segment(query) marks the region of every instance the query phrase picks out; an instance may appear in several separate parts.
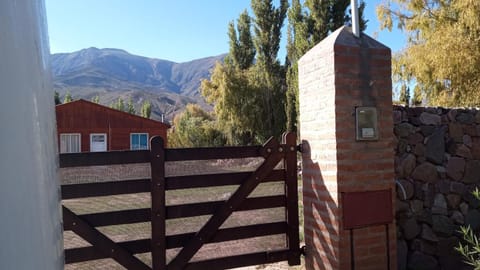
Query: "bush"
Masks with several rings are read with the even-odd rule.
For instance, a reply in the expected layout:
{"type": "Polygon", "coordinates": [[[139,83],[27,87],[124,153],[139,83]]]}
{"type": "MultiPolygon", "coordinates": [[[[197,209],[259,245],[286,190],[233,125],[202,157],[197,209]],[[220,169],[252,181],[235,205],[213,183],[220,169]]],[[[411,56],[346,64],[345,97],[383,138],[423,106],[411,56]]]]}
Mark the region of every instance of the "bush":
{"type": "MultiPolygon", "coordinates": [[[[460,243],[455,249],[462,255],[466,264],[473,266],[476,270],[480,269],[480,244],[477,236],[472,229],[468,226],[462,226],[460,231],[463,236],[463,240],[465,241],[465,244],[460,243]]],[[[478,189],[475,189],[472,194],[478,199],[480,200],[480,193],[478,189]]]]}

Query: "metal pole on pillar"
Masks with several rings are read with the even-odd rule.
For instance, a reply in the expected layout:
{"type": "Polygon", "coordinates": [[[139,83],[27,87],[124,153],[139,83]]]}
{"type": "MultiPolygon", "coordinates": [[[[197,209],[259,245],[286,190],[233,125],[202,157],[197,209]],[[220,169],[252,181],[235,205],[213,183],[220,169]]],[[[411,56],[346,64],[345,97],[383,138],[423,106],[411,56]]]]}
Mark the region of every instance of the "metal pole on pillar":
{"type": "Polygon", "coordinates": [[[358,5],[357,0],[351,0],[351,6],[352,24],[352,31],[353,33],[357,38],[360,37],[359,17],[358,12],[358,5]]]}

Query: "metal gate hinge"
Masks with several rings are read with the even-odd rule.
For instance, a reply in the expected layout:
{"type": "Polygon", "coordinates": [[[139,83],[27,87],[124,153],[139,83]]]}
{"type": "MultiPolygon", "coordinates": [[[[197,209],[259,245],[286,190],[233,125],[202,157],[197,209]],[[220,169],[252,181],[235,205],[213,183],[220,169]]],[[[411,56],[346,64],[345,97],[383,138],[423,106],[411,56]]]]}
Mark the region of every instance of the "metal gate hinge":
{"type": "Polygon", "coordinates": [[[297,151],[301,153],[303,153],[304,149],[303,143],[301,143],[297,145],[297,151]]]}
{"type": "Polygon", "coordinates": [[[303,255],[305,257],[307,254],[307,248],[305,245],[301,247],[300,250],[301,255],[303,255]]]}

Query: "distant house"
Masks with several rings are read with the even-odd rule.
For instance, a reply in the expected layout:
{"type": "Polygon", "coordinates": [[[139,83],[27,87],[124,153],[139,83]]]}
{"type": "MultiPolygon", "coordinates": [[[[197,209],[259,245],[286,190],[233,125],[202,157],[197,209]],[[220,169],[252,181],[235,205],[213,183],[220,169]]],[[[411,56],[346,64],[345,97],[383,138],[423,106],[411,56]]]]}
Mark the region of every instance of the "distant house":
{"type": "Polygon", "coordinates": [[[162,136],[166,145],[168,124],[124,112],[84,100],[78,100],[64,104],[56,105],[57,131],[58,135],[59,149],[60,153],[90,152],[120,150],[136,150],[149,149],[149,142],[150,138],[157,135],[162,136]]]}

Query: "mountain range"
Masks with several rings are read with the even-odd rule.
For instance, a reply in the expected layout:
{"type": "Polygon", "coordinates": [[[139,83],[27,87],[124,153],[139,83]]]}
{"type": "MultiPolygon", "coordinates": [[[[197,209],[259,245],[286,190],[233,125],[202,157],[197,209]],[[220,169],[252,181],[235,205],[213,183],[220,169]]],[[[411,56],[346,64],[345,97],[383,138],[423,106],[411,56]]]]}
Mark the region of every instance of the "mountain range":
{"type": "Polygon", "coordinates": [[[138,112],[144,100],[149,100],[152,105],[152,118],[159,120],[165,115],[166,120],[170,120],[189,103],[195,103],[205,108],[209,108],[200,94],[199,90],[201,81],[208,78],[216,62],[222,62],[226,54],[204,58],[182,63],[177,63],[170,61],[134,55],[119,49],[99,49],[94,47],[70,53],[51,54],[51,62],[54,90],[60,93],[62,98],[68,90],[74,99],[82,98],[88,100],[98,95],[100,99],[100,103],[108,106],[120,97],[126,101],[131,98],[138,112]]]}

